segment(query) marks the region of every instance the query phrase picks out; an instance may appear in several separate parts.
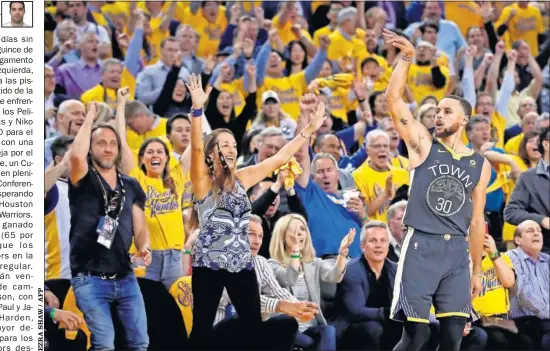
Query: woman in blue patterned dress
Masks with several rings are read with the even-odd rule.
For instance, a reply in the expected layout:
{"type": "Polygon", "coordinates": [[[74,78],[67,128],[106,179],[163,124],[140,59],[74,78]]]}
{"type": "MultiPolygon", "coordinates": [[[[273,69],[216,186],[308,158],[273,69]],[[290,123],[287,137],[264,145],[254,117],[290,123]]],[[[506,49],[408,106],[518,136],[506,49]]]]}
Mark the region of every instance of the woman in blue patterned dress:
{"type": "MultiPolygon", "coordinates": [[[[310,122],[293,140],[288,143],[275,155],[256,165],[237,170],[237,142],[230,130],[224,129],[214,130],[204,141],[200,122],[204,104],[210,92],[210,88],[205,92],[202,87],[200,78],[192,74],[187,85],[192,98],[191,177],[194,195],[195,208],[198,214],[200,231],[193,255],[192,289],[194,298],[193,317],[193,329],[190,337],[193,349],[202,349],[209,348],[212,341],[211,333],[216,312],[224,287],[227,292],[243,325],[242,341],[248,340],[251,348],[258,348],[261,336],[259,328],[261,324],[260,296],[248,239],[248,230],[251,205],[246,192],[288,161],[310,138],[323,123],[325,116],[325,108],[323,102],[319,103],[314,111],[308,112],[310,122]]],[[[311,106],[312,99],[316,99],[314,95],[303,97],[304,106],[311,106]]]]}

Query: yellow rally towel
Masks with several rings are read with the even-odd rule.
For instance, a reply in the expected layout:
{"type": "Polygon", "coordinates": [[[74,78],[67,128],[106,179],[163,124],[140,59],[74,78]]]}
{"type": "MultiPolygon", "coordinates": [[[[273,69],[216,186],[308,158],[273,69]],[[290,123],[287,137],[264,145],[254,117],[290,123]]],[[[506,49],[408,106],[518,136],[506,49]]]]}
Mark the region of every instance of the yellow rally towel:
{"type": "Polygon", "coordinates": [[[175,300],[179,308],[183,318],[186,328],[188,335],[191,333],[193,323],[193,319],[192,310],[193,303],[192,286],[191,288],[192,280],[192,276],[186,276],[180,278],[174,282],[169,290],[169,292],[175,300]]]}
{"type": "Polygon", "coordinates": [[[299,164],[293,156],[286,164],[282,166],[274,172],[276,176],[276,173],[277,175],[279,171],[285,170],[289,170],[289,175],[285,178],[284,183],[285,189],[289,189],[294,186],[295,178],[303,172],[299,164]]]}
{"type": "MultiPolygon", "coordinates": [[[[319,78],[314,81],[319,84],[319,88],[327,87],[331,89],[342,88],[346,89],[350,89],[354,80],[354,75],[349,73],[338,73],[340,74],[335,74],[325,78],[319,78]]],[[[314,92],[317,93],[319,92],[314,92]]]]}

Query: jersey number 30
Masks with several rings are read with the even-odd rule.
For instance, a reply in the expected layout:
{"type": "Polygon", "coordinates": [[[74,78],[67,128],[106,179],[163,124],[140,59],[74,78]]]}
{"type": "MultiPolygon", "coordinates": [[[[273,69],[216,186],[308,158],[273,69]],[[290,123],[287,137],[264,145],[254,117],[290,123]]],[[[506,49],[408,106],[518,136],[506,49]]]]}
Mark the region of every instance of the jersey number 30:
{"type": "Polygon", "coordinates": [[[450,213],[452,206],[452,202],[441,197],[437,199],[437,203],[436,207],[435,207],[437,211],[447,214],[450,213]]]}

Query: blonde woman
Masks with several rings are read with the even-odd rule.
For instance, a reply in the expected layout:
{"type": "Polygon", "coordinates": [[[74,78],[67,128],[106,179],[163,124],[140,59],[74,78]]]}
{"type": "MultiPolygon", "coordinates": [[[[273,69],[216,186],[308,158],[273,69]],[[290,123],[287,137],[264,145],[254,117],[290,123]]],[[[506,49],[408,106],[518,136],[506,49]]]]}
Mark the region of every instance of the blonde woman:
{"type": "MultiPolygon", "coordinates": [[[[355,235],[355,229],[351,229],[342,241],[336,262],[326,261],[316,257],[306,220],[301,215],[289,214],[278,220],[274,228],[270,245],[270,252],[271,258],[268,262],[273,270],[278,281],[281,286],[288,289],[298,300],[311,301],[320,305],[320,282],[333,283],[339,283],[343,278],[347,261],[346,257],[355,235]]],[[[305,323],[299,322],[299,332],[296,339],[296,345],[305,349],[336,350],[336,336],[334,327],[328,325],[321,311],[314,319],[305,323]],[[316,346],[314,340],[319,340],[316,346]]]]}
{"type": "Polygon", "coordinates": [[[416,119],[420,122],[427,128],[430,133],[433,133],[435,125],[435,121],[436,111],[437,106],[430,103],[422,105],[418,108],[416,115],[416,119]]]}

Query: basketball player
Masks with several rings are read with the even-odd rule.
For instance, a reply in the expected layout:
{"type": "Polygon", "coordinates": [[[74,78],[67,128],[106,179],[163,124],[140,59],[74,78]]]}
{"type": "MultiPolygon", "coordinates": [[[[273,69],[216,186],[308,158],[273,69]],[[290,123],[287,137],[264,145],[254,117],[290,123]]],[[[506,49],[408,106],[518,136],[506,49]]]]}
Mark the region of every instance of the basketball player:
{"type": "Polygon", "coordinates": [[[394,350],[419,350],[429,339],[429,317],[431,305],[434,304],[441,331],[440,350],[459,350],[464,329],[471,311],[471,299],[478,294],[481,288],[481,259],[485,229],[484,211],[486,191],[490,175],[490,165],[484,158],[460,142],[463,131],[472,113],[472,106],[464,99],[457,96],[447,96],[439,102],[436,112],[435,139],[421,123],[413,118],[408,106],[402,99],[410,65],[415,56],[415,49],[408,40],[385,29],[383,35],[386,43],[400,49],[401,55],[392,75],[386,91],[386,95],[392,118],[401,137],[408,147],[411,173],[410,197],[403,222],[409,229],[405,237],[397,271],[390,317],[404,323],[403,337],[394,350]],[[469,255],[473,262],[473,272],[470,279],[469,255]]]}

